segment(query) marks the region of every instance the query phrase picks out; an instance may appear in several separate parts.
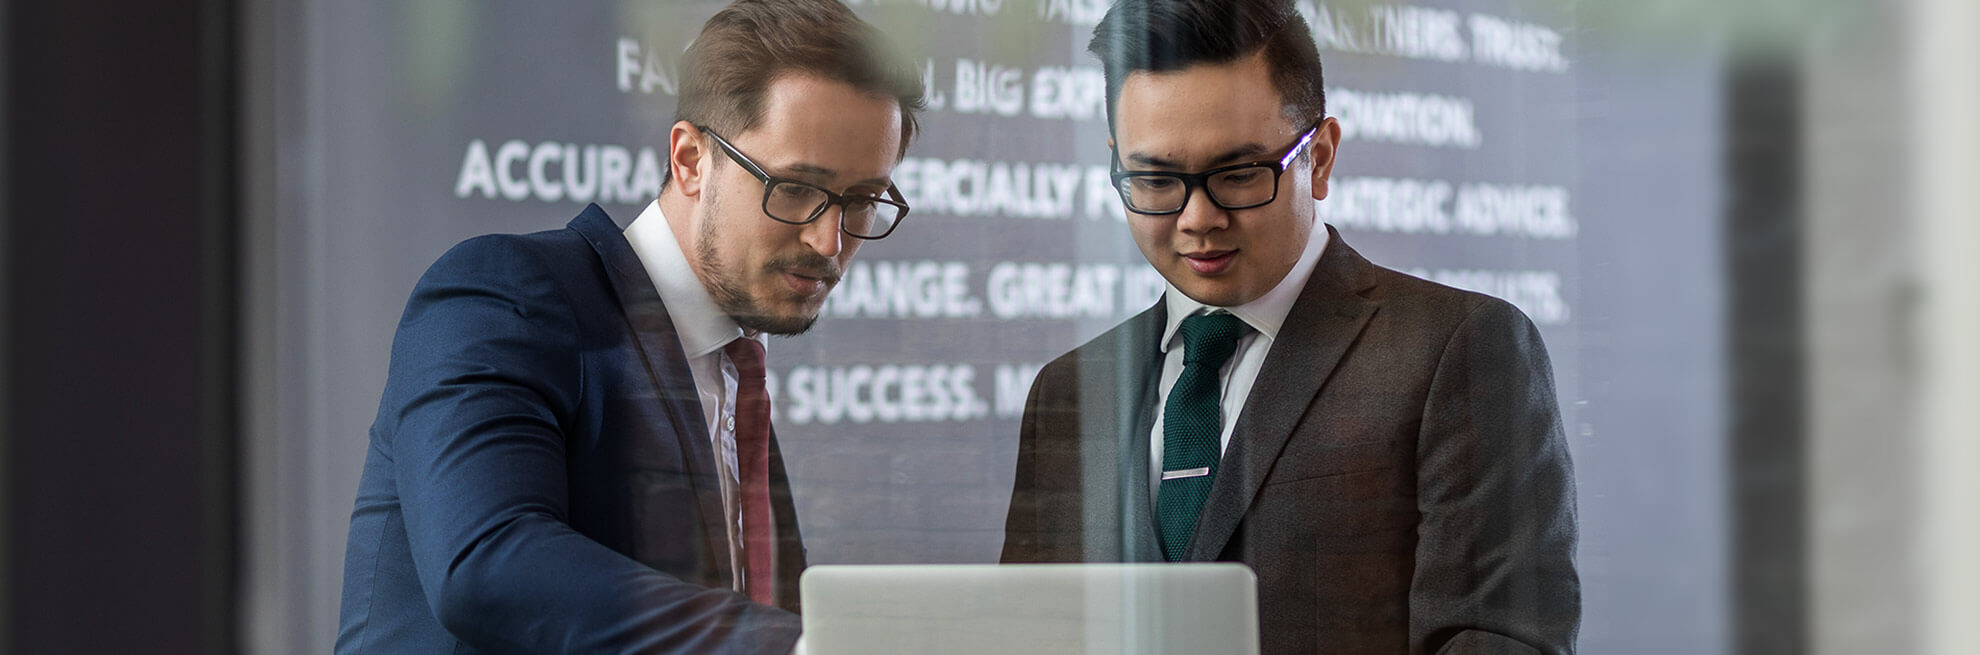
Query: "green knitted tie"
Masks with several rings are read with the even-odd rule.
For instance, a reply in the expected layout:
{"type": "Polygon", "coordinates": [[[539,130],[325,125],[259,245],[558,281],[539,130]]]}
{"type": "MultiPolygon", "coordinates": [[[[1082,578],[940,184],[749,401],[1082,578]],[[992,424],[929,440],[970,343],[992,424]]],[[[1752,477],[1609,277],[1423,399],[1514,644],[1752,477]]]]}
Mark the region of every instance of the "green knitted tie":
{"type": "Polygon", "coordinates": [[[1238,317],[1225,313],[1191,316],[1183,320],[1179,330],[1184,342],[1184,369],[1169,394],[1164,408],[1162,475],[1158,493],[1158,517],[1164,554],[1169,562],[1183,560],[1203,504],[1210,491],[1220,460],[1221,413],[1220,370],[1234,352],[1247,327],[1238,317]]]}

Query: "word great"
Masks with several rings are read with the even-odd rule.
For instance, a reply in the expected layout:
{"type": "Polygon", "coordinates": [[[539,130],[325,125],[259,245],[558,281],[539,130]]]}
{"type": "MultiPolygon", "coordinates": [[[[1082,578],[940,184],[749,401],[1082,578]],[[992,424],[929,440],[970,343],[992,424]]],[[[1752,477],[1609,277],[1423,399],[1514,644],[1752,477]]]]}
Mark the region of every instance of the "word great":
{"type": "Polygon", "coordinates": [[[1097,263],[1036,262],[988,262],[982,298],[972,292],[972,269],[967,262],[862,260],[853,262],[823,308],[823,314],[837,318],[912,319],[971,319],[987,314],[999,320],[1033,319],[1058,320],[1087,319],[1114,320],[1146,308],[1162,295],[1165,284],[1159,273],[1146,266],[1097,263]]]}

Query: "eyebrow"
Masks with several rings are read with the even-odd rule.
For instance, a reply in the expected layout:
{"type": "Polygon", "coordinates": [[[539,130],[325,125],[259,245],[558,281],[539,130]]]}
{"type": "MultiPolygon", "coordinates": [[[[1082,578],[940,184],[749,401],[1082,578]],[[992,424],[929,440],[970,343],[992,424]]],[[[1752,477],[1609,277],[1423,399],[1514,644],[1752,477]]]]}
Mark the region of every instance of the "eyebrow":
{"type": "MultiPolygon", "coordinates": [[[[1248,143],[1228,150],[1209,162],[1209,167],[1249,161],[1269,153],[1267,147],[1256,143],[1248,143]]],[[[1132,153],[1125,157],[1127,161],[1139,165],[1161,168],[1181,169],[1181,162],[1143,153],[1132,153]]]]}

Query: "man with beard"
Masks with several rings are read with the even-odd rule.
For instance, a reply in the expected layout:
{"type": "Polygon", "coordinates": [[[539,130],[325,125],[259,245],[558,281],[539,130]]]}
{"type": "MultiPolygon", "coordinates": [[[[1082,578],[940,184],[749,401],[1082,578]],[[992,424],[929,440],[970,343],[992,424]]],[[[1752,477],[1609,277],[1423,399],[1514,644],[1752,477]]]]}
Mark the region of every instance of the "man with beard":
{"type": "Polygon", "coordinates": [[[417,284],[402,318],[349,533],[338,653],[790,652],[799,634],[797,581],[805,560],[764,385],[765,336],[805,332],[861,242],[889,235],[908,211],[889,178],[914,133],[922,91],[916,69],[886,52],[876,31],[834,0],[740,0],[711,18],[686,54],[677,117],[669,135],[668,178],[660,197],[623,231],[594,204],[559,231],[469,239],[439,259],[417,284]]]}

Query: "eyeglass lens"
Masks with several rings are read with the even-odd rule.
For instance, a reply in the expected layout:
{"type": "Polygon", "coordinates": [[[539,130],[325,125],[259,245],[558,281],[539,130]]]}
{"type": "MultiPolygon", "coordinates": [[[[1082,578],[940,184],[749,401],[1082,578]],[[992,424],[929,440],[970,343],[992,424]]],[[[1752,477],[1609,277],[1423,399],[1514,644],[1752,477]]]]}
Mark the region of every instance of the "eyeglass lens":
{"type": "MultiPolygon", "coordinates": [[[[822,189],[803,184],[784,181],[773,181],[766,191],[765,211],[778,220],[791,223],[805,223],[820,215],[831,201],[830,195],[822,189]]],[[[872,237],[887,234],[902,215],[901,209],[893,204],[848,197],[842,208],[842,229],[853,236],[872,237]]]]}
{"type": "MultiPolygon", "coordinates": [[[[1222,171],[1208,177],[1204,185],[1213,202],[1225,208],[1243,208],[1270,203],[1275,197],[1277,188],[1275,171],[1268,165],[1261,164],[1222,171]]],[[[1137,174],[1123,179],[1120,184],[1130,208],[1142,212],[1172,212],[1181,208],[1187,201],[1189,186],[1182,177],[1157,174],[1137,174]]]]}

